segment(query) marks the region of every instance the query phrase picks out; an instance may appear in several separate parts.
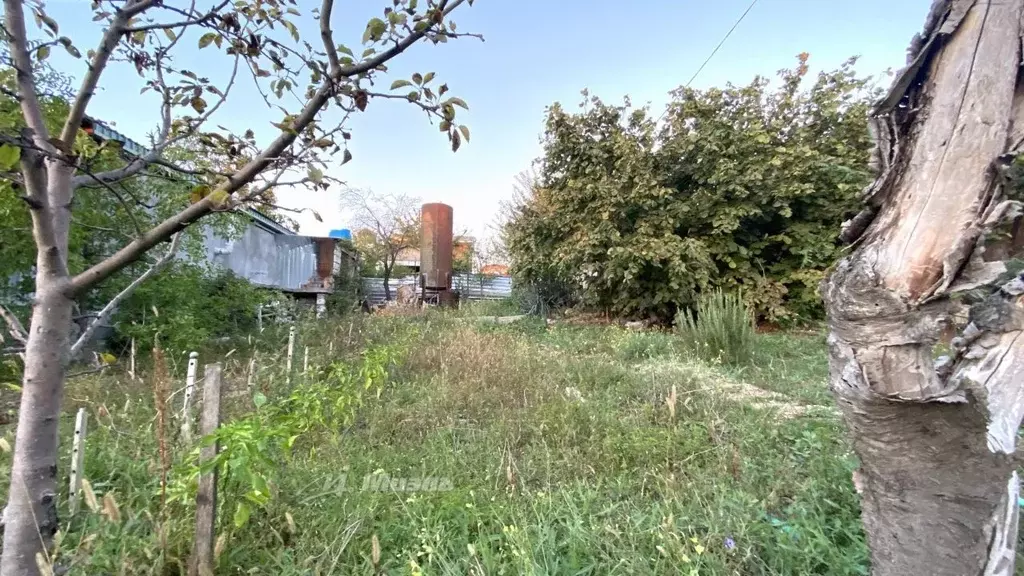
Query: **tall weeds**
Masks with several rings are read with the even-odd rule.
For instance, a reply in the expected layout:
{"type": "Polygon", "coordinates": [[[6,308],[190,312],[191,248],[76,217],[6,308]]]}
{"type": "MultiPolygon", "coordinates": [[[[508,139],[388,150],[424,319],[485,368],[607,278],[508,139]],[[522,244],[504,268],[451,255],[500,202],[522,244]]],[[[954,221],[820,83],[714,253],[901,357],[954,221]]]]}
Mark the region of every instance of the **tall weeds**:
{"type": "Polygon", "coordinates": [[[701,295],[695,310],[687,309],[680,311],[676,318],[676,328],[686,344],[699,355],[712,360],[720,360],[725,363],[740,364],[747,362],[751,358],[755,333],[752,313],[738,293],[726,293],[719,289],[701,295]]]}
{"type": "Polygon", "coordinates": [[[166,503],[167,474],[170,468],[170,457],[166,434],[167,420],[166,412],[168,399],[170,377],[168,373],[165,356],[159,342],[159,335],[154,336],[152,385],[156,415],[156,431],[161,477],[160,484],[161,510],[166,503]]]}

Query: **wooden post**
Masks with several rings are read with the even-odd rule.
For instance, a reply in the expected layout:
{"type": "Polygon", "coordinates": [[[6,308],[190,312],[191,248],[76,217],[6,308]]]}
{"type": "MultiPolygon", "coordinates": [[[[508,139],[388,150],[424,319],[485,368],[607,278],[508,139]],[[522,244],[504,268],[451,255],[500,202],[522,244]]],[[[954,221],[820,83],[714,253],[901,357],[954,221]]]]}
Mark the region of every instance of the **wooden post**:
{"type": "Polygon", "coordinates": [[[307,374],[308,370],[309,352],[309,347],[305,345],[304,350],[303,371],[303,375],[307,374]]]}
{"type": "Polygon", "coordinates": [[[259,303],[257,310],[257,321],[258,331],[261,332],[263,331],[263,305],[259,303]]]}
{"type": "Polygon", "coordinates": [[[322,293],[318,293],[316,296],[316,316],[318,319],[323,317],[326,313],[326,295],[322,293]]]}
{"type": "Polygon", "coordinates": [[[85,439],[87,430],[87,413],[84,408],[80,408],[77,413],[73,441],[71,456],[71,466],[69,492],[69,508],[71,515],[75,514],[78,508],[78,500],[82,484],[85,443],[85,439]]]}
{"type": "MultiPolygon", "coordinates": [[[[216,467],[199,477],[196,504],[196,529],[193,549],[188,571],[188,576],[207,576],[213,574],[216,518],[217,506],[217,483],[218,471],[216,467]]],[[[205,366],[202,412],[200,420],[200,433],[204,436],[214,433],[220,425],[221,378],[221,363],[214,363],[205,366]]],[[[213,444],[203,447],[200,452],[200,464],[216,457],[219,446],[215,441],[213,444]]]]}
{"type": "Polygon", "coordinates": [[[195,390],[196,374],[198,359],[198,353],[193,351],[190,355],[187,368],[186,383],[184,394],[183,405],[181,416],[181,436],[182,440],[186,445],[191,443],[192,422],[191,405],[195,390]]]}
{"type": "Polygon", "coordinates": [[[291,381],[291,377],[294,351],[295,337],[295,327],[291,326],[289,332],[286,360],[286,385],[290,385],[291,381]]]}
{"type": "Polygon", "coordinates": [[[136,345],[133,337],[130,342],[129,370],[129,377],[133,382],[136,378],[136,345]]]}
{"type": "Polygon", "coordinates": [[[254,352],[249,364],[247,379],[247,389],[251,396],[251,394],[255,380],[256,366],[256,352],[254,352]]]}

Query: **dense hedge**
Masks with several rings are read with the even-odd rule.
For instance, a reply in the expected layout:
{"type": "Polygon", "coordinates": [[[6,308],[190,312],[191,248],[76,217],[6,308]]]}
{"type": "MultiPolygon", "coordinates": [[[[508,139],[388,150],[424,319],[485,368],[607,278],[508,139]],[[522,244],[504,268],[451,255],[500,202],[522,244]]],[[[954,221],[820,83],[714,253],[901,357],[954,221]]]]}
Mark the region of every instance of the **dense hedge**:
{"type": "Polygon", "coordinates": [[[609,105],[585,92],[581,112],[569,113],[556,103],[548,109],[538,173],[529,191],[513,206],[504,230],[515,276],[526,283],[561,286],[582,304],[618,314],[671,320],[678,308],[691,305],[700,292],[716,286],[730,291],[739,288],[762,320],[785,322],[821,315],[816,286],[841,249],[837,236],[842,221],[856,212],[858,193],[870,180],[867,164],[871,142],[866,127],[866,115],[874,95],[869,79],[856,77],[852,59],[838,69],[807,79],[807,54],[801,54],[796,68],[779,72],[779,83],[758,77],[750,85],[700,90],[682,88],[675,90],[663,116],[655,119],[647,108],[634,108],[627,98],[622,106],[609,105]]]}

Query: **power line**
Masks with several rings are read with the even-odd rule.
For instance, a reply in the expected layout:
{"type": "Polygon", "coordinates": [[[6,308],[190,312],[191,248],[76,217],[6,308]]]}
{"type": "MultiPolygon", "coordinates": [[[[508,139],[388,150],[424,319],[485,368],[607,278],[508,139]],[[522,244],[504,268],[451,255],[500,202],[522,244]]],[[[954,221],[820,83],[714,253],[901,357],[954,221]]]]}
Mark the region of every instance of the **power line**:
{"type": "Polygon", "coordinates": [[[701,65],[687,83],[686,86],[688,87],[706,66],[731,35],[733,32],[744,19],[754,6],[758,0],[753,0],[747,8],[729,30],[707,58],[701,65]]]}
{"type": "MultiPolygon", "coordinates": [[[[758,0],[752,0],[746,9],[734,23],[725,35],[685,85],[688,88],[696,78],[703,70],[706,66],[728,39],[737,27],[741,23],[756,4],[758,0]]],[[[669,112],[667,106],[665,112],[659,117],[658,122],[669,112]]]]}

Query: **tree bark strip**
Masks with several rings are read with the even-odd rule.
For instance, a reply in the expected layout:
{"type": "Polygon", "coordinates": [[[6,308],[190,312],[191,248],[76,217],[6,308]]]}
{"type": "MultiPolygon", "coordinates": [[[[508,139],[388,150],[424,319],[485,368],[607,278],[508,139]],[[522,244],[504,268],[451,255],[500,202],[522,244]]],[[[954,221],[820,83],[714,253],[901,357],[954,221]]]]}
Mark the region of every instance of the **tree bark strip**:
{"type": "Polygon", "coordinates": [[[922,33],[912,44],[907,65],[874,112],[877,179],[865,192],[868,214],[877,212],[852,254],[839,262],[822,287],[830,326],[830,382],[861,463],[862,510],[874,575],[923,575],[1012,574],[1017,533],[1018,485],[1014,457],[1016,435],[1024,410],[1024,300],[1024,279],[1006,277],[1003,264],[982,261],[986,234],[1010,221],[1020,212],[1004,174],[1019,141],[1022,95],[1020,77],[1023,0],[937,0],[922,33]],[[962,300],[971,304],[969,323],[953,341],[953,353],[935,360],[932,350],[962,300]]]}

